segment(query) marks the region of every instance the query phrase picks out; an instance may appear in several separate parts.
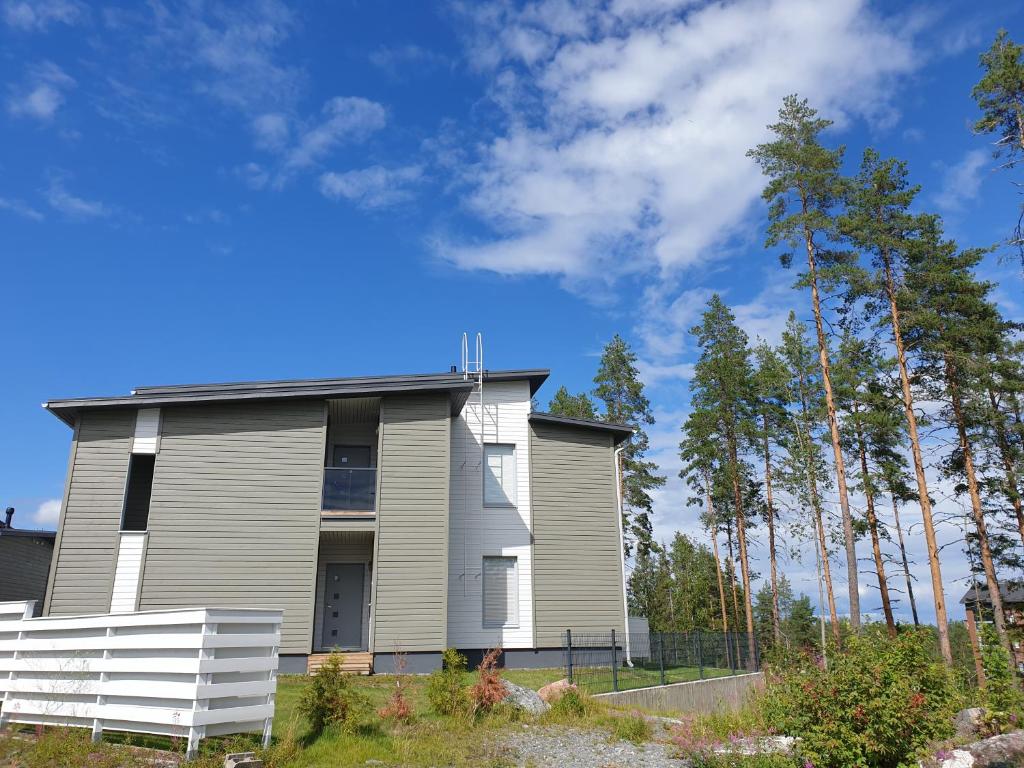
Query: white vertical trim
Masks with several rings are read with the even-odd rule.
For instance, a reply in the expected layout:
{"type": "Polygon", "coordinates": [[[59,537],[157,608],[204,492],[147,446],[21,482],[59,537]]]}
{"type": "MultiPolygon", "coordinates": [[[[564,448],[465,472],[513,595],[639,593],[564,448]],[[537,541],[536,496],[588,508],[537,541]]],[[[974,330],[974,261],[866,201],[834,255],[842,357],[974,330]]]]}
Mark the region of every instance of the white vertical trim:
{"type": "Polygon", "coordinates": [[[143,552],[147,534],[143,532],[121,532],[111,596],[110,613],[134,612],[136,607],[143,552]]]}
{"type": "Polygon", "coordinates": [[[157,453],[157,443],[159,435],[160,415],[160,408],[144,408],[138,410],[132,449],[132,453],[153,454],[157,453]]]}

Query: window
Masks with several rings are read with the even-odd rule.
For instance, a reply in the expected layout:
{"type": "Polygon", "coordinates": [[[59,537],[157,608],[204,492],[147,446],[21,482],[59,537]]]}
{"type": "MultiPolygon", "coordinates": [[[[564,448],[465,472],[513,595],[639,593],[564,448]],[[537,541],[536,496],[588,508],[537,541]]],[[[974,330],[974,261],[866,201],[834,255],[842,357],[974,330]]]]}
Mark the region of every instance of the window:
{"type": "Polygon", "coordinates": [[[483,627],[517,627],[519,622],[518,609],[517,557],[484,556],[483,561],[483,627]]]}
{"type": "Polygon", "coordinates": [[[485,445],[484,500],[484,506],[516,506],[516,488],[515,445],[491,444],[485,445]]]}
{"type": "Polygon", "coordinates": [[[147,530],[155,461],[155,454],[132,454],[130,460],[121,527],[121,531],[143,531],[147,530]]]}

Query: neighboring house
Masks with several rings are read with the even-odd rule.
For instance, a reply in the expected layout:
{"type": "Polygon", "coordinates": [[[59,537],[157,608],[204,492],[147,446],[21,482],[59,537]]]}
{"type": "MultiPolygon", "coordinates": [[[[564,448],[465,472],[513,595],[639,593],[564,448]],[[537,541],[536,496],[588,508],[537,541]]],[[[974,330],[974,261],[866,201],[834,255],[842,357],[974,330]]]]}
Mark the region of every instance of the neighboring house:
{"type": "MultiPolygon", "coordinates": [[[[1024,585],[1001,583],[999,589],[1007,630],[1013,651],[1015,663],[1019,671],[1024,672],[1024,585]]],[[[969,588],[960,601],[964,605],[969,624],[979,625],[983,622],[992,623],[992,604],[987,586],[976,585],[969,588]]]]}
{"type": "Polygon", "coordinates": [[[55,532],[48,531],[15,529],[13,525],[14,507],[9,507],[0,523],[0,602],[30,600],[38,601],[37,609],[41,608],[47,588],[47,579],[54,547],[55,532]]]}
{"type": "Polygon", "coordinates": [[[507,666],[559,666],[563,631],[602,632],[625,629],[621,529],[617,506],[614,447],[629,437],[631,427],[531,413],[531,398],[549,374],[546,370],[486,371],[482,385],[453,371],[445,374],[152,387],[139,387],[128,397],[53,400],[44,406],[75,430],[45,610],[50,615],[198,606],[248,606],[283,609],[282,671],[302,671],[318,662],[316,655],[336,648],[349,651],[348,663],[392,670],[395,652],[406,654],[409,672],[436,668],[446,646],[474,653],[501,645],[507,666]]]}

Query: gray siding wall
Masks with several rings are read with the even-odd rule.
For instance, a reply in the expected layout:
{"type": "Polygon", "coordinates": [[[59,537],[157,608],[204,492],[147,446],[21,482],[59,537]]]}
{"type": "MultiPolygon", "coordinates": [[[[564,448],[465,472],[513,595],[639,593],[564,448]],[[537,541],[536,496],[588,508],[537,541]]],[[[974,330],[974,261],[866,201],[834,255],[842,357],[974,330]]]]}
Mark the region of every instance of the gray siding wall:
{"type": "Polygon", "coordinates": [[[160,447],[156,463],[149,521],[149,537],[142,578],[140,610],[206,605],[284,609],[281,653],[309,653],[311,648],[323,459],[326,430],[324,400],[269,403],[197,405],[165,408],[162,413],[160,447]]]}
{"type": "Polygon", "coordinates": [[[48,612],[53,615],[99,613],[108,611],[118,544],[124,491],[136,415],[135,409],[83,413],[79,418],[76,441],[73,445],[73,459],[55,552],[53,575],[48,599],[48,612]]]}
{"type": "Polygon", "coordinates": [[[34,538],[26,536],[0,536],[0,602],[7,601],[38,600],[37,611],[41,606],[44,598],[54,545],[53,538],[34,538]]]}
{"type": "Polygon", "coordinates": [[[446,642],[447,606],[447,566],[450,429],[450,407],[447,395],[409,395],[383,398],[381,406],[381,453],[379,465],[378,526],[375,582],[373,651],[389,653],[397,649],[410,652],[443,650],[446,642]]]}
{"type": "Polygon", "coordinates": [[[620,633],[624,627],[622,581],[614,468],[611,436],[600,432],[568,426],[532,423],[530,453],[534,546],[534,583],[536,647],[561,646],[563,630],[607,633],[613,628],[620,633]]]}

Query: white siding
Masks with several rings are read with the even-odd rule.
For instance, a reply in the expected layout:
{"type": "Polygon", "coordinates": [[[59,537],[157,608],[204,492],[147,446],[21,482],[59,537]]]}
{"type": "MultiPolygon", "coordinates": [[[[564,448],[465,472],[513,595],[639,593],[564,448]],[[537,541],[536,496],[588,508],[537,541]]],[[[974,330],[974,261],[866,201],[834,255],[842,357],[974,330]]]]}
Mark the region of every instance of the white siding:
{"type": "Polygon", "coordinates": [[[501,646],[505,648],[533,648],[532,564],[530,539],[529,434],[530,391],[528,381],[484,384],[484,442],[514,446],[515,505],[483,507],[484,476],[480,438],[481,431],[478,393],[473,394],[460,415],[452,420],[451,478],[450,491],[449,554],[448,645],[468,649],[501,646]],[[518,596],[517,626],[484,627],[483,556],[516,558],[516,580],[514,595],[518,596]]]}
{"type": "Polygon", "coordinates": [[[121,532],[110,606],[110,613],[130,612],[135,611],[146,533],[142,532],[121,532]]]}
{"type": "Polygon", "coordinates": [[[157,449],[157,441],[159,433],[160,409],[155,407],[148,409],[139,409],[137,413],[132,453],[155,454],[157,449]]]}

